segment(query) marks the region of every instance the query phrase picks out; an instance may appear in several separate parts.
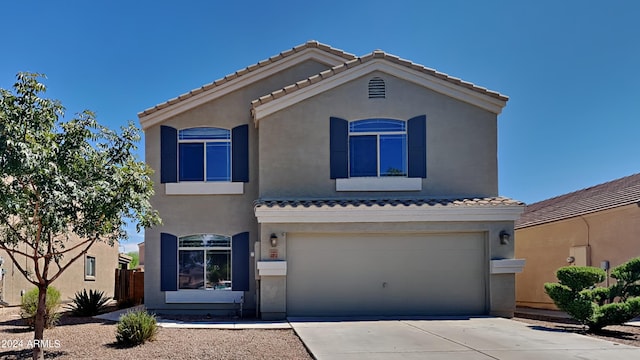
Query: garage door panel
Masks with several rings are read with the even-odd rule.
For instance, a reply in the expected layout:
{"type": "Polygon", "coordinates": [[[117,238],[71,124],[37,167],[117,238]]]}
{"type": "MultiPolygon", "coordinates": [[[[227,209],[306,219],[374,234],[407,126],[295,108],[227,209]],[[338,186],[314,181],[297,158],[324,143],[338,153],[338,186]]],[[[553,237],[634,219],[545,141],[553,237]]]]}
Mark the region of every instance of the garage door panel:
{"type": "Polygon", "coordinates": [[[425,315],[448,314],[480,314],[485,312],[485,283],[486,265],[483,234],[479,233],[459,234],[423,234],[419,235],[375,234],[346,235],[324,234],[287,234],[287,257],[289,270],[287,277],[287,313],[294,316],[331,315],[425,315]]]}

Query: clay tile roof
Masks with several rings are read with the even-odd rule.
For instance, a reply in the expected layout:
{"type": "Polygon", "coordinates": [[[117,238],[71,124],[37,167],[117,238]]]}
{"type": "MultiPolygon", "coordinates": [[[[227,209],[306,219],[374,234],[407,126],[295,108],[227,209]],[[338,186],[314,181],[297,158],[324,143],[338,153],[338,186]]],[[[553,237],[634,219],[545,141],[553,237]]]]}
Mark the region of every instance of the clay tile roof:
{"type": "MultiPolygon", "coordinates": [[[[437,71],[384,52],[380,50],[376,50],[361,57],[351,59],[330,69],[326,70],[315,76],[299,81],[295,90],[298,90],[315,83],[319,81],[315,77],[319,75],[323,80],[349,69],[376,59],[384,59],[409,68],[435,77],[486,95],[503,101],[507,101],[508,97],[499,93],[460,79],[448,75],[437,71]]],[[[251,102],[252,108],[267,103],[277,98],[283,93],[290,94],[292,90],[285,88],[273,92],[267,96],[263,96],[251,102]]]]}
{"type": "Polygon", "coordinates": [[[526,207],[524,212],[515,224],[516,229],[552,222],[604,210],[640,202],[640,173],[639,173],[563,195],[528,205],[526,207]]]}
{"type": "Polygon", "coordinates": [[[430,207],[437,206],[450,206],[454,207],[467,206],[506,206],[511,205],[520,206],[524,205],[522,202],[504,197],[490,197],[488,198],[473,198],[439,199],[333,199],[259,199],[254,202],[254,207],[281,208],[314,207],[368,207],[377,206],[382,207],[387,206],[391,207],[402,206],[426,206],[430,207]]]}
{"type": "Polygon", "coordinates": [[[143,111],[138,114],[139,117],[149,115],[168,106],[193,96],[203,91],[209,90],[230,81],[263,67],[309,48],[316,48],[325,51],[343,58],[347,61],[355,58],[355,56],[338,49],[333,48],[327,45],[312,40],[305,43],[284,51],[267,59],[259,61],[257,64],[250,65],[231,74],[225,76],[201,87],[150,108],[143,111]]]}

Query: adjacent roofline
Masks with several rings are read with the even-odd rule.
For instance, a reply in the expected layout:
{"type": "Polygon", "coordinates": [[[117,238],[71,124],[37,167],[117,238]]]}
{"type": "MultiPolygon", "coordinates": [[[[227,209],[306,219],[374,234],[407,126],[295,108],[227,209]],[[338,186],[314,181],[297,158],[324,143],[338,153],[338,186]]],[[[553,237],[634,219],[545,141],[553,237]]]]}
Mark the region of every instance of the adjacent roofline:
{"type": "Polygon", "coordinates": [[[640,173],[614,180],[576,191],[527,205],[525,211],[515,224],[516,230],[582,216],[598,212],[635,204],[640,206],[640,173]]]}
{"type": "Polygon", "coordinates": [[[304,201],[260,200],[254,204],[254,211],[259,223],[356,223],[389,222],[423,222],[446,221],[513,221],[517,219],[524,209],[524,204],[514,200],[503,198],[483,198],[481,199],[450,199],[426,200],[422,199],[402,200],[317,200],[304,201]]]}
{"type": "Polygon", "coordinates": [[[312,59],[332,67],[342,62],[355,59],[354,55],[315,41],[309,41],[304,44],[300,45],[228,75],[222,78],[150,108],[138,113],[139,120],[143,130],[158,124],[171,117],[227,94],[254,82],[272,75],[289,67],[293,64],[312,59]]]}
{"type": "Polygon", "coordinates": [[[443,94],[474,105],[497,114],[500,113],[508,100],[507,96],[501,94],[420,65],[380,51],[375,51],[365,56],[354,59],[284,88],[276,91],[252,101],[252,115],[257,127],[258,121],[262,118],[298,102],[374,71],[381,71],[397,77],[417,84],[443,94]]]}

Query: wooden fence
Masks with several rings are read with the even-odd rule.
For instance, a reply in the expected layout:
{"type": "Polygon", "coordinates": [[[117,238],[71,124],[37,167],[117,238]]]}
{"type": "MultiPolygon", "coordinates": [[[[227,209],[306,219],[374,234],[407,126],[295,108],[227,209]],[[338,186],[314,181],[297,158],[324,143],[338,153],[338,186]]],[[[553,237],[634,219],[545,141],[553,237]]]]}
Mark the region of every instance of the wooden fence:
{"type": "Polygon", "coordinates": [[[115,282],[114,299],[120,302],[127,302],[131,301],[135,304],[139,304],[143,303],[144,295],[144,272],[140,271],[125,269],[115,269],[115,282]]]}

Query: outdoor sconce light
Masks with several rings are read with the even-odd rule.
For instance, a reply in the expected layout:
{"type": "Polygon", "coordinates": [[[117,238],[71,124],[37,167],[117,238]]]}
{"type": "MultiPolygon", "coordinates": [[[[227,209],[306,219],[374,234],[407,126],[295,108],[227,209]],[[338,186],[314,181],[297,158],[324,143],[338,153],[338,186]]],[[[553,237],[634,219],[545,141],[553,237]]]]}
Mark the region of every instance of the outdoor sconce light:
{"type": "Polygon", "coordinates": [[[276,234],[274,233],[272,233],[270,237],[270,243],[272,247],[276,247],[278,242],[278,238],[276,234]]]}
{"type": "Polygon", "coordinates": [[[511,235],[507,232],[503,230],[499,233],[500,244],[504,245],[509,244],[510,236],[511,235]]]}

